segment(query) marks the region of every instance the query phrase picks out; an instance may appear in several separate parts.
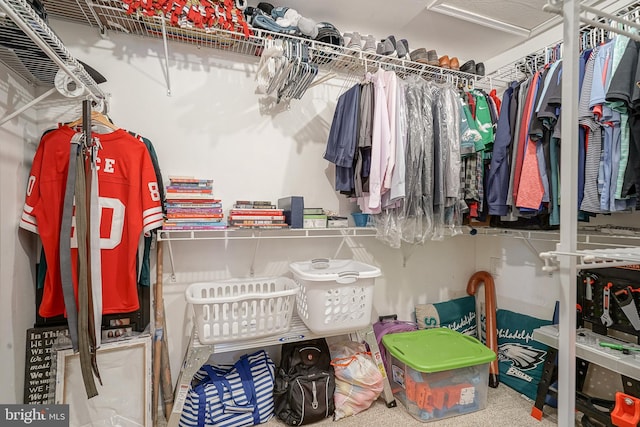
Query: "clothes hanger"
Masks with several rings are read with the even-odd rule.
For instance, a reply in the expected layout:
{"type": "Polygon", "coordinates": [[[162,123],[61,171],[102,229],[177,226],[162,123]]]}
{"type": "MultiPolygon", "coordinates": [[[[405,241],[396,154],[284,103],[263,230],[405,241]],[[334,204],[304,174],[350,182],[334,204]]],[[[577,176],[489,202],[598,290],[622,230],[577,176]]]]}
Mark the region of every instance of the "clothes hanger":
{"type": "Polygon", "coordinates": [[[337,75],[336,73],[331,71],[319,78],[314,80],[309,86],[309,88],[313,87],[326,82],[338,76],[337,75]]]}
{"type": "MultiPolygon", "coordinates": [[[[120,129],[110,121],[106,116],[101,113],[97,111],[91,111],[91,120],[92,124],[99,124],[112,131],[120,129]]],[[[68,127],[73,128],[82,125],[83,121],[82,116],[80,118],[72,122],[67,125],[68,127]]]]}

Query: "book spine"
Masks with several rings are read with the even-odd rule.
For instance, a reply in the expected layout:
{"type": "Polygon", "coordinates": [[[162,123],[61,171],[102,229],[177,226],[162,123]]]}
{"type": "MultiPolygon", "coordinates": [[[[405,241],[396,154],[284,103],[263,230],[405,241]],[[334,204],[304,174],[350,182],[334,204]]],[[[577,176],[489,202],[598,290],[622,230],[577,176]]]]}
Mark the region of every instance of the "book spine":
{"type": "Polygon", "coordinates": [[[226,224],[222,224],[220,225],[214,225],[192,226],[187,226],[183,225],[175,226],[168,225],[163,226],[163,230],[172,230],[176,231],[187,230],[219,230],[228,228],[226,224]]]}
{"type": "Polygon", "coordinates": [[[280,220],[284,221],[286,216],[282,215],[233,215],[228,217],[231,220],[280,220]]]}
{"type": "Polygon", "coordinates": [[[170,220],[166,220],[162,225],[174,226],[178,226],[191,225],[195,226],[210,225],[218,225],[223,222],[221,219],[202,219],[204,220],[188,219],[183,220],[177,219],[170,220]]]}
{"type": "Polygon", "coordinates": [[[190,214],[184,213],[168,213],[166,218],[175,219],[180,219],[184,218],[187,219],[192,218],[190,219],[199,218],[223,218],[224,216],[223,214],[213,213],[194,213],[190,214]]]}
{"type": "Polygon", "coordinates": [[[286,224],[260,224],[258,225],[230,225],[230,227],[232,227],[240,229],[282,229],[290,227],[286,224]]]}
{"type": "Polygon", "coordinates": [[[237,203],[233,205],[234,210],[235,209],[277,209],[276,205],[270,204],[272,205],[261,205],[257,206],[252,204],[239,204],[237,203]]]}
{"type": "Polygon", "coordinates": [[[205,194],[209,194],[212,192],[212,188],[210,187],[194,188],[188,188],[171,186],[167,186],[166,191],[168,193],[190,193],[205,194]]]}
{"type": "Polygon", "coordinates": [[[202,208],[198,207],[188,208],[180,208],[170,207],[166,209],[168,213],[177,214],[187,214],[191,215],[196,214],[222,214],[223,212],[222,208],[202,208]]]}
{"type": "Polygon", "coordinates": [[[199,201],[197,202],[166,202],[164,206],[168,209],[185,209],[189,211],[199,209],[214,209],[218,210],[222,213],[222,203],[210,203],[207,201],[199,201]]]}
{"type": "Polygon", "coordinates": [[[221,201],[219,199],[215,199],[213,195],[209,193],[166,193],[166,200],[174,200],[184,202],[188,202],[195,201],[197,202],[202,201],[206,201],[210,203],[219,202],[221,201]]]}
{"type": "Polygon", "coordinates": [[[280,209],[230,209],[230,215],[283,215],[283,211],[280,209]]]}
{"type": "Polygon", "coordinates": [[[176,183],[185,184],[198,184],[211,185],[214,181],[210,179],[201,179],[193,177],[185,176],[169,176],[169,179],[172,184],[176,183]]]}
{"type": "Polygon", "coordinates": [[[231,220],[229,222],[230,225],[250,225],[248,226],[257,225],[283,225],[285,220],[231,220]]]}

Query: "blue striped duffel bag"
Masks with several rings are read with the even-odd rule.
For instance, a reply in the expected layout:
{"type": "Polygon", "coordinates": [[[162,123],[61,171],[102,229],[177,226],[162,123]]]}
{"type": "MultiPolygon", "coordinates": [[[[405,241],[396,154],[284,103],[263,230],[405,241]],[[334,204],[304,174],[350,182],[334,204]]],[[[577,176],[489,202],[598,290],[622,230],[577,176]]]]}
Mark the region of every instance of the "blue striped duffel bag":
{"type": "Polygon", "coordinates": [[[262,350],[249,355],[244,355],[232,365],[204,365],[194,376],[194,380],[188,392],[179,424],[183,427],[240,427],[256,425],[267,422],[273,415],[274,405],[273,395],[274,381],[274,364],[266,351],[262,350]]]}

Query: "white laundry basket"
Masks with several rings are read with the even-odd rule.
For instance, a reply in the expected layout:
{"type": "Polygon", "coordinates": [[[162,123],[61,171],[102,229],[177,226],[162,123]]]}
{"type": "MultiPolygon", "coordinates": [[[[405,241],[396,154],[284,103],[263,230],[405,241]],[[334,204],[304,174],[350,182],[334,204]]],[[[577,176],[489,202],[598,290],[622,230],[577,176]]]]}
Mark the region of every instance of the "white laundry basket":
{"type": "Polygon", "coordinates": [[[193,306],[199,341],[204,344],[209,344],[262,337],[287,332],[289,328],[296,296],[300,290],[294,281],[286,277],[277,278],[235,279],[217,282],[197,283],[191,284],[185,292],[186,301],[193,306]]]}
{"type": "Polygon", "coordinates": [[[300,292],[297,297],[297,311],[299,316],[310,330],[316,333],[335,333],[357,330],[371,324],[371,318],[374,284],[375,278],[381,276],[380,268],[352,260],[341,260],[315,259],[310,261],[290,263],[290,268],[297,283],[300,287],[300,292]]]}

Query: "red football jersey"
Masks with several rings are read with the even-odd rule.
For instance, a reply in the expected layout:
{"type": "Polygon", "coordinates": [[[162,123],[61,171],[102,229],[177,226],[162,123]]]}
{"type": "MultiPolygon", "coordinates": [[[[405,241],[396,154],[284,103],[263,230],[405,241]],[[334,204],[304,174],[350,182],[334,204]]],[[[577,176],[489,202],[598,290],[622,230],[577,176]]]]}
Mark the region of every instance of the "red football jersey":
{"type": "MultiPolygon", "coordinates": [[[[141,233],[160,227],[163,221],[159,189],[152,163],[145,145],[122,129],[106,134],[94,134],[100,144],[97,158],[100,214],[100,246],[101,250],[103,314],[130,312],[139,309],[136,279],[136,254],[141,233]]],[[[75,133],[74,129],[64,126],[44,135],[35,154],[27,187],[25,204],[20,226],[40,235],[47,261],[47,271],[39,314],[43,317],[57,316],[65,312],[64,299],[61,284],[59,246],[64,197],[68,170],[71,139],[75,133]]],[[[77,242],[75,236],[75,217],[72,223],[71,241],[74,290],[77,296],[77,242]]]]}

